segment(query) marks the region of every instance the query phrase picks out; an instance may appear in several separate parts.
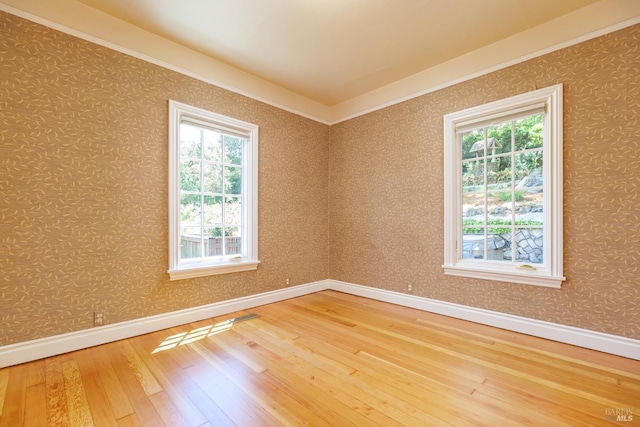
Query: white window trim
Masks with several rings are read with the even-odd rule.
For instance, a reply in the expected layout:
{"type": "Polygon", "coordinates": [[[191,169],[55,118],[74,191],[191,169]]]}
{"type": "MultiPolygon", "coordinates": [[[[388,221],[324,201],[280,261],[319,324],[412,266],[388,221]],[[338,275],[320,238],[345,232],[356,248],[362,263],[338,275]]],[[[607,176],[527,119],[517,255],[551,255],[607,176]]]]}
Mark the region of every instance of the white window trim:
{"type": "Polygon", "coordinates": [[[444,260],[443,267],[445,274],[459,276],[559,288],[565,279],[563,275],[562,158],[562,83],[553,86],[452,113],[444,116],[444,160],[445,164],[444,187],[444,260]],[[546,110],[545,119],[545,135],[543,176],[545,188],[544,195],[544,261],[542,265],[484,260],[461,259],[459,255],[462,238],[462,228],[459,222],[462,216],[460,202],[462,195],[461,169],[462,147],[458,140],[456,129],[474,122],[481,122],[489,118],[508,116],[528,108],[535,108],[543,103],[546,110]]]}
{"type": "Polygon", "coordinates": [[[169,105],[169,265],[168,272],[171,280],[176,280],[245,271],[256,270],[259,263],[258,252],[258,126],[256,125],[185,104],[170,100],[169,105]],[[180,235],[180,209],[179,205],[180,159],[179,126],[183,116],[202,120],[218,125],[224,129],[248,135],[248,140],[243,157],[243,173],[242,177],[243,197],[242,203],[243,209],[243,240],[246,240],[246,252],[240,256],[236,255],[218,259],[185,262],[180,263],[179,253],[180,235]]]}

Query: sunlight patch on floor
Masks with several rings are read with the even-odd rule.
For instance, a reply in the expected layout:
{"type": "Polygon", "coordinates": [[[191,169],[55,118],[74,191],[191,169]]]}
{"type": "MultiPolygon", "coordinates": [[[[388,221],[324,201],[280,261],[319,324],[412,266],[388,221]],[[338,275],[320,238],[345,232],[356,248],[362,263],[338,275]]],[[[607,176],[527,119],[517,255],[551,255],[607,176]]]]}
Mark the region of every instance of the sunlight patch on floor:
{"type": "Polygon", "coordinates": [[[257,313],[229,319],[214,325],[210,325],[194,329],[190,331],[177,334],[168,337],[151,353],[153,354],[183,345],[194,342],[225,331],[231,329],[234,323],[258,317],[257,313]]]}

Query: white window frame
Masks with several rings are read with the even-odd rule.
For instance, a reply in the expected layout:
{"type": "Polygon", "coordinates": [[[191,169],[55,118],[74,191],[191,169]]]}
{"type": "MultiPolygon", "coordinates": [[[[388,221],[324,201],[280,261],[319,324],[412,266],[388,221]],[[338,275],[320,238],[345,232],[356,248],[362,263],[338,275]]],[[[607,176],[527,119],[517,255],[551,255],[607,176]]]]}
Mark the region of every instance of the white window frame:
{"type": "Polygon", "coordinates": [[[559,288],[564,280],[563,270],[562,149],[562,83],[553,86],[452,113],[444,116],[444,261],[443,268],[445,274],[459,276],[559,288]],[[543,196],[544,212],[544,243],[543,263],[534,265],[525,263],[470,259],[462,259],[462,145],[460,139],[460,129],[487,126],[536,109],[545,111],[544,119],[543,168],[544,192],[543,196]]]}
{"type": "Polygon", "coordinates": [[[169,219],[169,272],[170,280],[176,280],[245,271],[256,270],[259,263],[258,254],[258,126],[253,124],[185,104],[170,100],[169,105],[169,219]],[[197,260],[180,261],[180,134],[180,123],[186,118],[232,134],[239,134],[246,138],[242,159],[242,229],[243,250],[241,255],[233,255],[220,258],[201,258],[197,260]]]}

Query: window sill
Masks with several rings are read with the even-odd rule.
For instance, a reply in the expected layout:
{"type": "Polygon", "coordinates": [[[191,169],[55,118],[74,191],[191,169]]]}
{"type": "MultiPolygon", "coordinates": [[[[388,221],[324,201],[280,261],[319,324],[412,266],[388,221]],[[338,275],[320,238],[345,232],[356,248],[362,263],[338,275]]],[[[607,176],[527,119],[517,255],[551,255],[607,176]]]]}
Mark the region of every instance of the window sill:
{"type": "Polygon", "coordinates": [[[523,284],[555,288],[560,289],[562,282],[567,279],[561,276],[559,277],[550,276],[543,271],[516,271],[504,269],[500,270],[492,269],[483,269],[473,266],[457,266],[443,265],[444,273],[450,275],[490,280],[523,284]]]}
{"type": "Polygon", "coordinates": [[[171,281],[192,278],[240,272],[255,270],[260,262],[259,260],[238,260],[236,261],[226,261],[214,264],[205,265],[199,264],[181,268],[168,270],[171,281]]]}

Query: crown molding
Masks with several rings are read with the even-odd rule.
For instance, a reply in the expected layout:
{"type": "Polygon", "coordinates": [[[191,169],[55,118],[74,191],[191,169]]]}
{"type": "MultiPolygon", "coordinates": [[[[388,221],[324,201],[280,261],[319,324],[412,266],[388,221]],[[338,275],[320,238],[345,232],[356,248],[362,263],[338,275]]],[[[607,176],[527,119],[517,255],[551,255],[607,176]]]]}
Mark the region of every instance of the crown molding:
{"type": "Polygon", "coordinates": [[[327,106],[156,35],[73,0],[1,0],[0,10],[126,54],[321,123],[332,125],[466,81],[557,50],[640,23],[640,0],[603,0],[518,34],[335,105],[327,106]]]}
{"type": "Polygon", "coordinates": [[[602,0],[589,6],[546,23],[430,68],[333,106],[332,111],[333,115],[331,125],[360,116],[439,90],[563,49],[640,23],[640,1],[632,0],[602,0]]]}
{"type": "Polygon", "coordinates": [[[0,10],[39,24],[182,74],[312,120],[328,125],[331,117],[331,108],[215,59],[128,23],[95,9],[73,0],[0,0],[0,10]]]}

